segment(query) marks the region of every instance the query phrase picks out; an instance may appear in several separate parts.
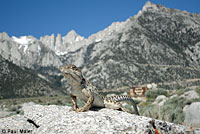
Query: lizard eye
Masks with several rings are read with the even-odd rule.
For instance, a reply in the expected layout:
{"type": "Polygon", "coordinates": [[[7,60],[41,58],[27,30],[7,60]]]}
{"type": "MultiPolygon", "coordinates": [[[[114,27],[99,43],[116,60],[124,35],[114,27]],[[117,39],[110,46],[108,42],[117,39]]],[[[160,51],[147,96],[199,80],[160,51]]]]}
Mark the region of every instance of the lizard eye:
{"type": "Polygon", "coordinates": [[[70,67],[75,70],[77,68],[74,66],[70,67]]]}

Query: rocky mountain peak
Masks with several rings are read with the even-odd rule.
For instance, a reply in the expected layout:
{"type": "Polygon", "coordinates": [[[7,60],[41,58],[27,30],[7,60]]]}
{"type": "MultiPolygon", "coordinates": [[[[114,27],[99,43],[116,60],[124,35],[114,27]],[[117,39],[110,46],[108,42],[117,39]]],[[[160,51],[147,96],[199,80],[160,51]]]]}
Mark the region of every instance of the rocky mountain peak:
{"type": "Polygon", "coordinates": [[[75,30],[71,30],[71,31],[67,33],[67,35],[63,37],[64,44],[65,43],[73,43],[81,41],[85,39],[85,38],[77,34],[75,30]]]}
{"type": "Polygon", "coordinates": [[[75,30],[71,30],[71,31],[67,33],[68,34],[66,35],[70,37],[71,35],[71,37],[76,36],[78,35],[75,30]]]}
{"type": "Polygon", "coordinates": [[[2,32],[1,34],[0,32],[0,40],[8,40],[9,38],[8,34],[6,32],[2,32]]]}
{"type": "Polygon", "coordinates": [[[163,6],[151,3],[149,0],[148,2],[145,2],[147,3],[143,6],[142,11],[153,10],[157,10],[161,7],[163,7],[163,6]]]}
{"type": "Polygon", "coordinates": [[[60,33],[58,33],[56,39],[55,47],[58,48],[56,47],[60,47],[61,44],[62,46],[63,42],[62,37],[60,33]]]}
{"type": "Polygon", "coordinates": [[[147,11],[156,12],[159,10],[164,9],[162,8],[166,9],[168,9],[164,7],[164,6],[156,4],[154,4],[149,1],[147,2],[146,2],[142,9],[142,10],[139,11],[137,15],[136,15],[133,17],[137,19],[141,14],[142,14],[147,11]]]}

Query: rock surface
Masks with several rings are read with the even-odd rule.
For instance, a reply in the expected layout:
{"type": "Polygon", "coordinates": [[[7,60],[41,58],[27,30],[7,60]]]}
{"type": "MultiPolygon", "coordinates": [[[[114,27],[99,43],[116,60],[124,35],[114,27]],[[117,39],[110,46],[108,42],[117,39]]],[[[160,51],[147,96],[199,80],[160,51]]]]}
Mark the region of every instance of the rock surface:
{"type": "Polygon", "coordinates": [[[0,110],[0,118],[2,118],[7,116],[11,113],[9,112],[0,110]]]}
{"type": "Polygon", "coordinates": [[[163,106],[164,104],[168,99],[167,97],[163,95],[158,95],[160,96],[157,96],[155,100],[152,104],[158,105],[159,106],[163,106]]]}
{"type": "MultiPolygon", "coordinates": [[[[70,107],[66,106],[61,106],[49,105],[51,106],[34,105],[30,106],[26,105],[24,108],[24,115],[17,115],[10,117],[0,119],[0,130],[4,130],[8,131],[10,129],[19,131],[20,129],[30,131],[34,134],[62,134],[71,133],[88,134],[95,133],[99,134],[104,133],[118,133],[123,134],[127,133],[134,134],[146,134],[154,131],[152,125],[148,122],[153,120],[150,118],[135,115],[115,110],[107,109],[101,109],[97,111],[90,111],[78,113],[73,111],[70,111],[70,107]],[[39,126],[37,129],[32,123],[27,122],[27,119],[29,119],[39,126]]],[[[185,134],[188,129],[183,126],[157,120],[155,120],[155,124],[157,129],[164,134],[185,134]]]]}
{"type": "Polygon", "coordinates": [[[199,94],[194,90],[190,90],[192,91],[188,91],[184,93],[184,94],[179,97],[181,97],[187,100],[198,99],[199,98],[199,94]]]}
{"type": "Polygon", "coordinates": [[[200,129],[200,102],[195,102],[188,106],[188,105],[184,107],[183,112],[184,110],[185,115],[185,119],[184,123],[188,126],[199,127],[200,129]]]}

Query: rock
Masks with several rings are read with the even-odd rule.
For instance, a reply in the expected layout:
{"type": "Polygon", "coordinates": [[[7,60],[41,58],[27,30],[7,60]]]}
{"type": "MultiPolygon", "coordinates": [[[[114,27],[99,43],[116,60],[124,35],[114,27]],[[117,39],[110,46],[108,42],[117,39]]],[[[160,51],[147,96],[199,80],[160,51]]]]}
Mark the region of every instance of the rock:
{"type": "MultiPolygon", "coordinates": [[[[88,134],[95,133],[99,134],[108,133],[118,133],[123,134],[127,133],[138,134],[146,134],[154,131],[152,126],[149,122],[153,120],[150,118],[139,116],[132,114],[115,110],[107,109],[105,108],[98,111],[92,111],[82,112],[78,113],[73,111],[70,111],[70,107],[66,106],[57,106],[53,105],[47,106],[37,105],[29,106],[27,105],[24,109],[24,116],[20,115],[16,115],[11,117],[0,119],[0,130],[4,129],[7,130],[9,129],[16,130],[24,129],[28,131],[28,130],[32,132],[32,134],[56,134],[60,133],[64,134],[71,133],[88,134]],[[37,128],[32,124],[34,123],[40,128],[37,128]],[[26,120],[29,119],[29,122],[26,120]]],[[[164,134],[184,134],[187,129],[186,127],[179,125],[162,121],[155,120],[155,124],[157,129],[164,134]]]]}
{"type": "Polygon", "coordinates": [[[61,34],[58,34],[56,38],[56,44],[55,42],[56,47],[62,45],[63,44],[62,39],[62,38],[61,34]]]}
{"type": "Polygon", "coordinates": [[[2,118],[8,116],[11,112],[4,111],[0,111],[0,118],[2,118]]]}
{"type": "Polygon", "coordinates": [[[129,93],[125,92],[121,95],[129,95],[127,94],[129,93]]]}
{"type": "Polygon", "coordinates": [[[152,84],[148,84],[147,87],[149,89],[153,88],[152,87],[152,84]]]}
{"type": "Polygon", "coordinates": [[[169,99],[167,97],[163,95],[161,95],[157,96],[157,97],[153,103],[154,104],[161,106],[165,105],[163,104],[169,99]]]}
{"type": "Polygon", "coordinates": [[[52,50],[56,49],[55,48],[55,41],[56,43],[55,35],[53,34],[50,36],[47,35],[43,37],[40,37],[40,40],[44,45],[52,50]]]}
{"type": "Polygon", "coordinates": [[[157,87],[158,85],[154,83],[151,84],[153,89],[157,89],[157,87]]]}
{"type": "Polygon", "coordinates": [[[179,97],[181,97],[187,100],[198,99],[199,97],[198,93],[194,90],[190,90],[192,91],[188,91],[184,93],[184,94],[179,97]]]}
{"type": "Polygon", "coordinates": [[[33,102],[27,102],[29,103],[24,103],[21,105],[23,110],[25,108],[28,106],[32,106],[36,104],[33,102]]]}
{"type": "Polygon", "coordinates": [[[178,96],[179,95],[175,94],[171,96],[170,95],[170,99],[174,98],[178,96]]]}
{"type": "Polygon", "coordinates": [[[196,102],[192,103],[192,104],[188,106],[188,105],[185,106],[183,110],[185,115],[185,119],[184,121],[185,125],[195,127],[200,127],[200,102],[196,102]]]}
{"type": "Polygon", "coordinates": [[[147,88],[150,89],[157,89],[157,84],[153,83],[151,84],[147,84],[147,88]]]}
{"type": "Polygon", "coordinates": [[[3,32],[4,33],[0,33],[0,40],[9,40],[9,37],[7,33],[3,32]]]}

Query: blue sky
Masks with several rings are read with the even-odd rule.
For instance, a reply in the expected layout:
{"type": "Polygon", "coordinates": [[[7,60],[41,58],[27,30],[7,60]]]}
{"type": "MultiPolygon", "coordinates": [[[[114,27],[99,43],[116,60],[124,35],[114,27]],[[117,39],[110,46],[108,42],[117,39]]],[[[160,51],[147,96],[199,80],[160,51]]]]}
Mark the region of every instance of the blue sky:
{"type": "MultiPolygon", "coordinates": [[[[82,36],[87,37],[92,34],[104,29],[108,26],[113,22],[118,21],[124,21],[130,17],[136,15],[138,12],[148,0],[0,0],[1,5],[0,12],[0,32],[7,32],[9,36],[15,36],[32,35],[38,38],[41,36],[62,33],[60,34],[64,36],[72,29],[82,36]]],[[[165,6],[170,8],[174,8],[191,12],[196,13],[200,13],[200,0],[149,0],[153,3],[157,4],[161,4],[165,6]]]]}

